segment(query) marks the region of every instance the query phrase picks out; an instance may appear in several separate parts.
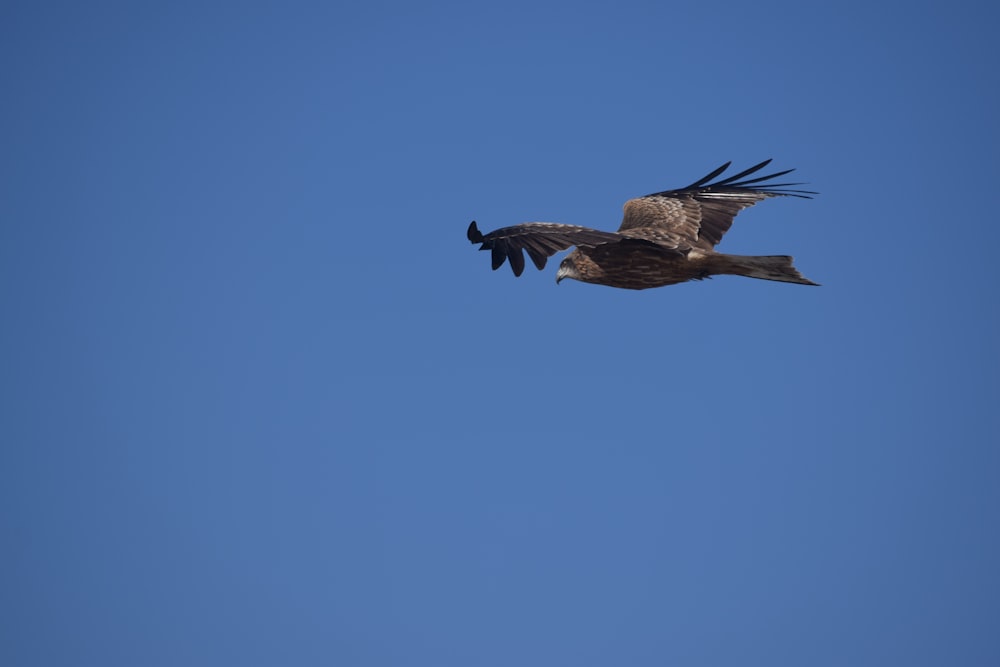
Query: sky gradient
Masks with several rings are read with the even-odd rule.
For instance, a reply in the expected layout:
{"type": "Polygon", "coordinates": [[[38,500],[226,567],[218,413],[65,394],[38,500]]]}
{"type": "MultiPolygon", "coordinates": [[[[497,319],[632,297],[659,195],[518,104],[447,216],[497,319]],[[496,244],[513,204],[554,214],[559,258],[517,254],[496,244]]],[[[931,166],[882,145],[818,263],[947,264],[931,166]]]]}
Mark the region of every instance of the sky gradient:
{"type": "Polygon", "coordinates": [[[985,3],[715,3],[355,3],[12,3],[0,7],[0,300],[0,535],[0,663],[7,665],[429,665],[995,665],[1000,663],[1000,446],[996,189],[1000,95],[995,8],[985,3]],[[568,222],[613,231],[628,198],[690,183],[730,159],[740,170],[769,157],[821,194],[811,200],[777,197],[742,213],[718,249],[739,254],[789,254],[819,288],[727,277],[637,293],[554,279],[557,257],[544,272],[497,270],[464,237],[470,219],[486,231],[524,221],[568,222]]]}

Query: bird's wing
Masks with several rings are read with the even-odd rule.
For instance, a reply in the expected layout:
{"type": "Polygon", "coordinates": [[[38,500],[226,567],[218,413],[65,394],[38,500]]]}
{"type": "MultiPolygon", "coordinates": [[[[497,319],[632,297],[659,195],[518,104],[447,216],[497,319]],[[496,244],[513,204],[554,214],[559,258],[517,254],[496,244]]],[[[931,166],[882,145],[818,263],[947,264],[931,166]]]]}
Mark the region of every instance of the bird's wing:
{"type": "Polygon", "coordinates": [[[541,270],[545,267],[547,258],[559,251],[575,246],[593,246],[601,244],[620,241],[622,237],[616,233],[597,230],[579,226],[555,223],[526,223],[499,229],[487,234],[482,234],[473,220],[468,229],[467,236],[470,242],[482,244],[479,250],[492,250],[492,268],[496,271],[508,258],[515,277],[521,275],[524,269],[525,263],[522,251],[526,251],[537,268],[541,270]]]}
{"type": "Polygon", "coordinates": [[[737,174],[715,182],[710,182],[721,174],[732,164],[728,162],[696,182],[683,188],[660,192],[629,200],[624,207],[624,217],[618,232],[643,229],[649,232],[661,231],[666,234],[681,237],[689,246],[709,250],[719,243],[732,224],[734,218],[740,211],[765,199],[777,196],[791,196],[807,198],[816,193],[804,190],[790,189],[802,183],[765,183],[773,179],[788,174],[792,169],[749,179],[745,178],[767,166],[772,160],[767,160],[737,174]]]}

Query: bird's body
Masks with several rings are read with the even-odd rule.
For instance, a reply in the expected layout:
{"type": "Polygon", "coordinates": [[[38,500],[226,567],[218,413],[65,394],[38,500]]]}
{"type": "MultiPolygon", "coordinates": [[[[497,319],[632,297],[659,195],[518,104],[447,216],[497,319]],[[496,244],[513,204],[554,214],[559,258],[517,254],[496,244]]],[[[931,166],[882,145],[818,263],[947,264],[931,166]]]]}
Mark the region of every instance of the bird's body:
{"type": "Polygon", "coordinates": [[[816,284],[803,277],[792,265],[792,258],[788,256],[744,256],[692,250],[683,256],[643,244],[637,244],[631,247],[624,245],[614,249],[604,246],[578,248],[568,255],[557,272],[557,282],[569,278],[585,282],[635,290],[666,286],[694,280],[700,280],[716,275],[738,275],[763,279],[811,285],[816,284]]]}
{"type": "Polygon", "coordinates": [[[557,283],[565,278],[626,289],[645,289],[725,274],[810,285],[816,284],[799,274],[789,256],[745,256],[717,253],[714,249],[739,211],[769,197],[780,196],[808,197],[812,192],[787,189],[797,183],[772,184],[762,187],[748,187],[787,174],[790,170],[748,180],[739,180],[766,166],[770,159],[736,175],[714,183],[708,183],[728,168],[729,162],[690,186],[630,200],[625,204],[623,222],[616,233],[557,223],[527,223],[499,229],[484,236],[473,221],[468,230],[469,240],[492,252],[494,270],[508,260],[516,276],[525,268],[522,250],[527,252],[538,269],[544,269],[548,256],[573,246],[577,246],[562,262],[557,273],[557,283]]]}

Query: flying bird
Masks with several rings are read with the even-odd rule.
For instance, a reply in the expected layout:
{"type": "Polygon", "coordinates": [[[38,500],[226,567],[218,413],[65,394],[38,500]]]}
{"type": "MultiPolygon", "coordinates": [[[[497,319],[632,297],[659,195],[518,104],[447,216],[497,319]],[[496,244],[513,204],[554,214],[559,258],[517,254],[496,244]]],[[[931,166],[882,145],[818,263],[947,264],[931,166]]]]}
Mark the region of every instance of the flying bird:
{"type": "Polygon", "coordinates": [[[631,199],[625,203],[623,220],[617,232],[608,232],[570,224],[535,222],[514,225],[483,234],[473,220],[467,231],[468,240],[492,252],[492,269],[497,269],[508,260],[515,276],[520,276],[525,267],[524,250],[539,270],[543,270],[549,257],[560,251],[576,246],[562,261],[556,275],[556,283],[566,278],[625,289],[644,289],[704,279],[714,275],[731,275],[817,286],[794,269],[791,256],[747,256],[718,253],[715,249],[739,212],[765,199],[778,196],[789,196],[809,199],[816,192],[794,189],[803,183],[773,183],[775,179],[795,171],[791,169],[747,179],[769,164],[770,159],[734,175],[712,182],[730,167],[730,161],[688,186],[631,199]]]}

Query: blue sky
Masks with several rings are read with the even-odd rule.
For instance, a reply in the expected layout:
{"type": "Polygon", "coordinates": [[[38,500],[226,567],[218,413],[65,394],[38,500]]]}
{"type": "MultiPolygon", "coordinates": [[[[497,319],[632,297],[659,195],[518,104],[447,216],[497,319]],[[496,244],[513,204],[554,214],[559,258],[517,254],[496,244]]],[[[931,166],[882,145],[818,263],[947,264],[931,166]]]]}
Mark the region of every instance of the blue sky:
{"type": "Polygon", "coordinates": [[[916,665],[996,665],[1000,659],[998,324],[995,265],[998,89],[995,9],[984,3],[517,3],[159,3],[13,3],[1,7],[0,302],[3,312],[0,388],[0,663],[14,665],[916,665]],[[554,279],[555,263],[516,279],[464,239],[472,218],[485,230],[536,219],[615,229],[629,197],[687,184],[729,159],[744,168],[769,157],[821,193],[814,200],[773,199],[742,213],[719,249],[740,254],[788,254],[821,289],[728,277],[636,293],[554,279]]]}

